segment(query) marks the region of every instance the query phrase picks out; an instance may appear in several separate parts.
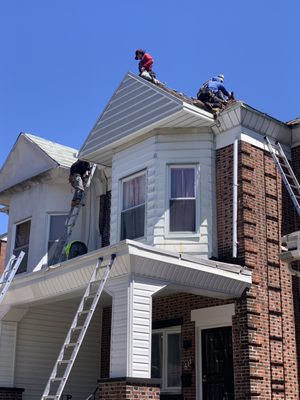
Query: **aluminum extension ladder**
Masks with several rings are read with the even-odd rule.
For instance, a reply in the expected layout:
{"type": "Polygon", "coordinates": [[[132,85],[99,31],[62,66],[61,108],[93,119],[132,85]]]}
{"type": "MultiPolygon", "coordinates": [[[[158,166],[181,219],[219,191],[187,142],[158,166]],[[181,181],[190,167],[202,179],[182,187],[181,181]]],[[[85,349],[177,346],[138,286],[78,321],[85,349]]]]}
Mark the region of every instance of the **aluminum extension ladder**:
{"type": "Polygon", "coordinates": [[[12,255],[0,279],[0,304],[1,304],[3,300],[18,269],[22,261],[25,254],[22,250],[18,256],[12,255]]]}
{"type": "Polygon", "coordinates": [[[300,216],[300,207],[299,203],[300,197],[300,186],[298,181],[293,171],[279,142],[271,142],[269,138],[265,136],[265,141],[269,149],[271,155],[281,175],[283,181],[291,199],[294,205],[299,216],[300,216]]]}
{"type": "Polygon", "coordinates": [[[75,206],[72,206],[67,217],[65,222],[64,233],[59,239],[56,243],[55,242],[49,252],[49,257],[48,266],[49,266],[62,261],[64,254],[64,247],[66,243],[68,243],[80,212],[85,196],[85,190],[89,187],[96,168],[96,164],[93,164],[90,174],[84,189],[79,205],[75,206]]]}
{"type": "Polygon", "coordinates": [[[49,399],[59,400],[61,396],[76,358],[99,300],[107,280],[116,255],[112,253],[110,261],[106,267],[101,266],[104,258],[99,258],[87,287],[83,296],[72,323],[62,347],[44,391],[40,400],[51,400],[49,399]],[[99,280],[98,276],[99,270],[105,268],[103,275],[99,280]]]}

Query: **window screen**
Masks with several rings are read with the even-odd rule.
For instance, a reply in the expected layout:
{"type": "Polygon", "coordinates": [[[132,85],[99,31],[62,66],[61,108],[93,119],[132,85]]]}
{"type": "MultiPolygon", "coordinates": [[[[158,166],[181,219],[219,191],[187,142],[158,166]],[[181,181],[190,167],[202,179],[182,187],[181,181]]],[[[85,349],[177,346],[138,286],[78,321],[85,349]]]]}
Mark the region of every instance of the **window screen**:
{"type": "Polygon", "coordinates": [[[13,253],[13,254],[17,256],[19,255],[21,251],[25,252],[25,254],[17,272],[18,273],[24,272],[27,270],[28,256],[29,246],[30,232],[31,224],[31,220],[27,220],[26,222],[20,223],[16,225],[15,242],[13,253]]]}
{"type": "Polygon", "coordinates": [[[187,232],[185,231],[194,232],[195,230],[195,189],[195,167],[185,167],[175,166],[170,168],[170,201],[169,205],[170,213],[170,232],[187,232]]]}
{"type": "Polygon", "coordinates": [[[122,201],[121,224],[121,240],[126,239],[132,239],[142,237],[144,236],[145,224],[145,200],[146,196],[145,191],[146,175],[144,173],[131,178],[127,179],[122,182],[122,201]]]}

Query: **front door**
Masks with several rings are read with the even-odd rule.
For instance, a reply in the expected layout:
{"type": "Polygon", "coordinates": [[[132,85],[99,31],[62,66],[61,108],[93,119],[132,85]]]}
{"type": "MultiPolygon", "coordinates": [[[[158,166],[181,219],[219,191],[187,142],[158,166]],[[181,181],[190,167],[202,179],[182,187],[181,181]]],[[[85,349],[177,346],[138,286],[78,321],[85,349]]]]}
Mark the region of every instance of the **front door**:
{"type": "Polygon", "coordinates": [[[221,327],[223,328],[218,328],[202,330],[202,378],[203,400],[234,400],[233,360],[232,353],[232,331],[231,327],[221,327]]]}

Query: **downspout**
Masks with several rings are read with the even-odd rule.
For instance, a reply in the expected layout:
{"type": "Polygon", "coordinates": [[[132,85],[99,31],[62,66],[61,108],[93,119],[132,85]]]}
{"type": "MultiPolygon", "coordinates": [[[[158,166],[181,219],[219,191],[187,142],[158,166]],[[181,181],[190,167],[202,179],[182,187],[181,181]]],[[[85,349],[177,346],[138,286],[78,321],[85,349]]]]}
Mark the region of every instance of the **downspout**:
{"type": "Polygon", "coordinates": [[[237,237],[237,229],[238,207],[238,139],[235,139],[233,149],[233,217],[232,221],[233,225],[232,249],[232,257],[235,258],[237,257],[237,248],[238,244],[237,237]]]}

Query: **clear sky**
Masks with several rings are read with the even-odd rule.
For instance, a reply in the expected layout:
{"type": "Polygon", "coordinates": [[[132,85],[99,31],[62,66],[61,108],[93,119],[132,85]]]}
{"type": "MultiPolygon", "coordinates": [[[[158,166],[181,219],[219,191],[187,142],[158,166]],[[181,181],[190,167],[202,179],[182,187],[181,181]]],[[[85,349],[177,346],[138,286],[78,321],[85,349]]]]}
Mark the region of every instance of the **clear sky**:
{"type": "MultiPolygon", "coordinates": [[[[300,0],[294,0],[216,0],[212,1],[196,0],[152,0],[148,2],[133,0],[0,0],[0,50],[1,54],[0,71],[0,166],[4,162],[20,132],[26,132],[79,149],[100,113],[127,71],[137,72],[137,63],[134,59],[135,48],[145,48],[155,58],[154,69],[158,78],[169,86],[191,96],[195,96],[201,84],[215,74],[224,73],[226,89],[234,91],[237,98],[283,121],[290,120],[300,116],[299,96],[300,92],[299,64],[300,52],[300,0]]],[[[0,233],[5,232],[7,227],[7,218],[0,214],[0,233]]]]}

